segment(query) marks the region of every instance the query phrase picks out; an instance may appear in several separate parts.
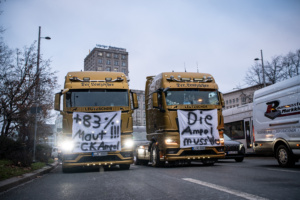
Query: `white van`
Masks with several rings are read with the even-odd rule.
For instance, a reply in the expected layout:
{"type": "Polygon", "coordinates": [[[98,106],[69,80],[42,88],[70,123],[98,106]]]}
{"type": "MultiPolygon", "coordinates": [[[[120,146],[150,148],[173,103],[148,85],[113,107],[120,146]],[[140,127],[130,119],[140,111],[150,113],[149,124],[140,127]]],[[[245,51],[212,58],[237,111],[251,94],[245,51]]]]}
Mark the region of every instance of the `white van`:
{"type": "Polygon", "coordinates": [[[300,75],[258,90],[254,92],[253,110],[254,140],[254,150],[256,154],[274,155],[278,161],[279,165],[283,167],[291,167],[299,160],[300,156],[300,75]]]}

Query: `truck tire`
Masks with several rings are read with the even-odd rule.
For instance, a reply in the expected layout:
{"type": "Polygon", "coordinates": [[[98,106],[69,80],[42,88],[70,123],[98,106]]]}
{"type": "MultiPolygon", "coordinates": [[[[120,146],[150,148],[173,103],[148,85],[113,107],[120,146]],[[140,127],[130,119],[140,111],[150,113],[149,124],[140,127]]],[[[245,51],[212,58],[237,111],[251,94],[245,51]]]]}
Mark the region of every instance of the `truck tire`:
{"type": "Polygon", "coordinates": [[[151,152],[151,156],[152,166],[155,167],[159,167],[163,164],[160,160],[159,154],[160,154],[158,147],[154,142],[152,145],[151,152]]]}
{"type": "Polygon", "coordinates": [[[235,158],[235,161],[238,162],[242,162],[244,159],[244,157],[239,157],[241,158],[235,158]]]}
{"type": "Polygon", "coordinates": [[[130,164],[120,164],[119,166],[121,170],[129,170],[130,166],[130,164]]]}
{"type": "Polygon", "coordinates": [[[62,166],[62,172],[64,173],[68,173],[72,172],[72,169],[71,168],[67,168],[62,166]]]}
{"type": "Polygon", "coordinates": [[[291,152],[289,150],[285,145],[280,145],[276,150],[276,157],[278,162],[281,167],[291,167],[295,165],[295,161],[293,157],[291,152]]]}
{"type": "Polygon", "coordinates": [[[148,160],[143,160],[138,158],[138,156],[137,154],[135,161],[135,165],[148,165],[148,160]]]}

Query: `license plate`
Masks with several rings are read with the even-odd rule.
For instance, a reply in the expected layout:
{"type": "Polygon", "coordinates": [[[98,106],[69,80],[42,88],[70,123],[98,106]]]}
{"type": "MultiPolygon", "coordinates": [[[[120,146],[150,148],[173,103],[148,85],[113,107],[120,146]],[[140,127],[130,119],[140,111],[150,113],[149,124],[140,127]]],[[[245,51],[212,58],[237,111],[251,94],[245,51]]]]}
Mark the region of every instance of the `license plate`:
{"type": "Polygon", "coordinates": [[[196,147],[192,147],[192,150],[205,150],[205,146],[194,146],[196,147]]]}
{"type": "Polygon", "coordinates": [[[228,154],[238,154],[238,151],[228,151],[228,154]]]}
{"type": "Polygon", "coordinates": [[[92,155],[93,157],[100,156],[107,156],[107,152],[93,152],[92,155]]]}

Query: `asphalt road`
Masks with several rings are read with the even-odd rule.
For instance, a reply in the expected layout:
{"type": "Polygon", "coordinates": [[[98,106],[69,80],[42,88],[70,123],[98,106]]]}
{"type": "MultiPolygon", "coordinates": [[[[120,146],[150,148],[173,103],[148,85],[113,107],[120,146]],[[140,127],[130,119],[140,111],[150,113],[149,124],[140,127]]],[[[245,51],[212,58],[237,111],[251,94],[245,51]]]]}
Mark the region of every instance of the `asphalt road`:
{"type": "Polygon", "coordinates": [[[228,199],[232,200],[237,199],[281,199],[289,200],[300,199],[300,162],[293,168],[280,168],[274,158],[254,157],[248,157],[241,163],[237,163],[233,160],[223,160],[217,163],[213,166],[203,166],[202,163],[194,163],[190,166],[182,166],[163,168],[154,168],[150,166],[140,166],[132,165],[130,170],[121,170],[116,166],[105,171],[97,169],[91,170],[82,170],[72,173],[63,174],[60,165],[54,170],[48,174],[38,178],[0,194],[0,199],[10,199],[14,200],[21,199],[41,199],[45,200],[50,199],[63,199],[67,200],[86,199],[158,199],[228,199]]]}

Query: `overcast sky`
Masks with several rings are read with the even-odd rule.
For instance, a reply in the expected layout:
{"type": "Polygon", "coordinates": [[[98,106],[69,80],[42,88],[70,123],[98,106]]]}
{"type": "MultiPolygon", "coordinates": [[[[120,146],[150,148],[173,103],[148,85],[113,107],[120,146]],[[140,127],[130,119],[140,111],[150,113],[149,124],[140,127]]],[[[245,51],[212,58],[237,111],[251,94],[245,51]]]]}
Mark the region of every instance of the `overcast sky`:
{"type": "Polygon", "coordinates": [[[184,66],[188,72],[196,72],[198,67],[199,72],[211,73],[215,78],[221,92],[225,93],[230,91],[238,85],[245,87],[244,79],[247,69],[255,64],[254,58],[259,57],[262,48],[265,62],[277,55],[285,55],[300,48],[300,0],[294,0],[85,0],[1,0],[0,10],[4,12],[0,16],[0,23],[6,30],[3,36],[7,45],[12,48],[20,48],[31,45],[38,37],[38,27],[42,26],[42,36],[50,36],[52,40],[41,40],[41,52],[44,58],[52,59],[51,68],[58,71],[59,83],[63,88],[64,77],[68,71],[83,71],[84,59],[97,44],[107,45],[124,48],[129,52],[129,72],[131,89],[137,89],[144,90],[146,76],[154,75],[167,71],[184,71],[184,66]]]}

